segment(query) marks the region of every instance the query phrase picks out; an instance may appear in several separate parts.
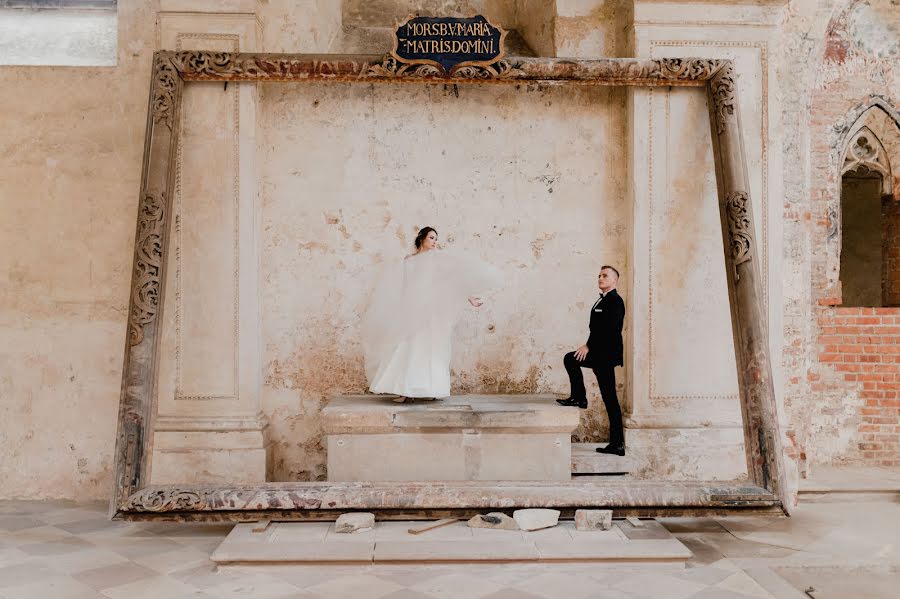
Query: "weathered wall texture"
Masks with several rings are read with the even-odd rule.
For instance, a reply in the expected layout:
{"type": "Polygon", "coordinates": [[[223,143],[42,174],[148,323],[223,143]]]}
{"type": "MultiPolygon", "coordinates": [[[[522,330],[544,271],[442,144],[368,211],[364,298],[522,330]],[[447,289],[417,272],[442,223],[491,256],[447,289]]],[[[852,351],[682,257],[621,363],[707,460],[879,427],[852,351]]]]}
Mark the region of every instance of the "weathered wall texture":
{"type": "MultiPolygon", "coordinates": [[[[259,49],[276,52],[381,51],[388,26],[374,18],[397,12],[475,10],[516,29],[540,55],[632,55],[636,27],[659,53],[731,53],[746,64],[770,66],[770,124],[776,132],[762,148],[750,140],[756,170],[764,159],[786,165],[769,195],[769,236],[777,250],[769,255],[771,325],[776,332],[785,422],[808,461],[897,465],[900,316],[896,309],[840,308],[839,190],[843,143],[863,110],[876,104],[895,119],[899,93],[897,0],[797,0],[787,3],[698,3],[687,24],[681,5],[625,2],[339,2],[124,0],[118,4],[118,63],[110,68],[0,67],[0,132],[0,497],[103,497],[109,492],[151,53],[161,45],[160,15],[232,11],[258,20],[259,49]],[[780,12],[773,45],[754,37],[760,15],[780,12]]],[[[417,225],[434,224],[448,244],[472,251],[504,267],[512,284],[492,294],[484,309],[467,313],[457,332],[453,383],[458,391],[565,391],[558,354],[580,339],[597,261],[625,263],[626,277],[648,275],[633,270],[634,233],[648,229],[630,205],[629,101],[621,90],[466,87],[387,87],[264,85],[258,89],[258,125],[240,130],[255,151],[260,239],[261,407],[270,419],[277,480],[321,479],[324,459],[316,414],[328,393],[363,390],[355,331],[368,282],[380,259],[403,251],[417,225]]],[[[702,432],[703,394],[676,401],[644,414],[648,440],[665,438],[682,414],[694,415],[690,430],[702,432]]],[[[602,438],[605,418],[596,403],[585,417],[580,438],[602,438]]],[[[690,275],[695,265],[671,259],[663,276],[670,285],[690,275]]],[[[691,442],[677,451],[698,457],[709,449],[691,442]]],[[[660,222],[656,240],[682,237],[660,222]]],[[[897,146],[882,139],[898,176],[897,146]]],[[[644,346],[631,348],[634,360],[646,354],[644,346]]],[[[189,21],[202,28],[206,14],[189,21]]],[[[706,134],[700,124],[688,136],[706,134]]]]}
{"type": "Polygon", "coordinates": [[[0,67],[0,132],[0,386],[0,497],[106,497],[109,492],[127,308],[151,54],[155,47],[153,27],[156,3],[119,2],[119,50],[116,68],[0,67]]]}
{"type": "MultiPolygon", "coordinates": [[[[562,389],[566,380],[560,357],[582,342],[586,334],[585,313],[596,293],[596,269],[605,261],[621,265],[627,248],[624,155],[608,149],[624,143],[621,94],[609,88],[563,88],[464,86],[455,91],[442,85],[421,86],[265,84],[260,90],[260,181],[263,231],[261,306],[265,372],[263,401],[276,445],[276,480],[296,480],[323,475],[324,452],[319,431],[319,410],[330,394],[365,392],[358,320],[381,262],[400,259],[410,251],[417,229],[428,224],[438,229],[442,244],[475,254],[503,269],[505,285],[486,296],[483,309],[467,311],[454,336],[453,392],[528,393],[562,389]]],[[[599,424],[591,418],[579,435],[600,440],[599,424]]]]}

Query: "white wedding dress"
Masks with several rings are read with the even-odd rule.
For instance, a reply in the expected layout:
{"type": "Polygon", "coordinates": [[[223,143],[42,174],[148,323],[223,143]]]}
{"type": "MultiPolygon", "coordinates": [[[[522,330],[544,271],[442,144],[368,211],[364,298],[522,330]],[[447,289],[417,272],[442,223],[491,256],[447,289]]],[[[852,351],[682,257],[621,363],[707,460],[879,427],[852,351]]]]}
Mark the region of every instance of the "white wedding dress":
{"type": "Polygon", "coordinates": [[[468,305],[467,298],[499,284],[500,276],[499,270],[475,258],[447,250],[431,250],[387,265],[377,281],[363,320],[362,335],[366,374],[371,392],[409,397],[446,397],[450,395],[450,375],[451,341],[453,326],[461,312],[468,305]]]}

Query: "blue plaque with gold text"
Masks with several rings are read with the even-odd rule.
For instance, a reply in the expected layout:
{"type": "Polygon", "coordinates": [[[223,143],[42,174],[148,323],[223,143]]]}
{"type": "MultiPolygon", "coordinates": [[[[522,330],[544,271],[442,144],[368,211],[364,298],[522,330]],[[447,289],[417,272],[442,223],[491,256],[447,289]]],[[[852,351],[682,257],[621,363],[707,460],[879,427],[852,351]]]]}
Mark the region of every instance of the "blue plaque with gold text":
{"type": "Polygon", "coordinates": [[[429,64],[437,66],[447,73],[460,66],[475,65],[487,66],[500,60],[504,54],[503,42],[506,35],[506,31],[492,24],[482,15],[464,18],[448,17],[410,17],[398,25],[394,37],[394,47],[392,54],[398,61],[413,64],[429,64]]]}

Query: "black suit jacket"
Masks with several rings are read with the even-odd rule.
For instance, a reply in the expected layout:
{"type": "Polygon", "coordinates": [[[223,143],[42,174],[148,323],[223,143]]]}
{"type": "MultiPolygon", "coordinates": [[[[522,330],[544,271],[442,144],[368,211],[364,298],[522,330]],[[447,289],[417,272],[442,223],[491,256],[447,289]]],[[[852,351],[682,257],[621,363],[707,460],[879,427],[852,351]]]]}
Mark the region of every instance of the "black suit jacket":
{"type": "Polygon", "coordinates": [[[590,317],[590,333],[587,343],[589,349],[588,360],[595,364],[610,364],[617,366],[623,366],[623,344],[622,331],[625,314],[625,303],[614,288],[605,295],[601,301],[592,306],[590,317]]]}

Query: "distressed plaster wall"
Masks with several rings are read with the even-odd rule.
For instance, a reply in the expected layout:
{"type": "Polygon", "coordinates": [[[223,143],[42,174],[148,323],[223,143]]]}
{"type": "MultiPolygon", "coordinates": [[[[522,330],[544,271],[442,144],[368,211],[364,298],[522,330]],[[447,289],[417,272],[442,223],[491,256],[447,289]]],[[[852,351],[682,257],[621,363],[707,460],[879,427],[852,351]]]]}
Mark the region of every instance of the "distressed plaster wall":
{"type": "MultiPolygon", "coordinates": [[[[353,356],[353,323],[361,306],[365,275],[376,262],[377,252],[399,251],[416,226],[430,221],[441,228],[446,240],[509,266],[521,291],[545,290],[539,305],[564,304],[557,332],[542,320],[545,311],[515,305],[544,347],[524,347],[530,359],[505,363],[506,342],[519,343],[526,334],[500,306],[513,290],[496,294],[483,312],[468,313],[457,334],[458,344],[477,348],[457,355],[453,365],[457,390],[561,390],[562,371],[542,369],[582,326],[577,297],[593,294],[593,284],[575,273],[627,245],[628,209],[620,198],[624,149],[615,142],[626,117],[614,92],[461,88],[459,99],[442,87],[397,89],[390,102],[375,102],[383,90],[287,86],[260,89],[260,145],[260,209],[268,236],[263,267],[264,409],[274,416],[273,433],[283,458],[276,479],[312,479],[322,476],[317,420],[310,417],[331,390],[362,388],[362,374],[353,356]],[[471,139],[491,119],[507,143],[488,138],[486,148],[503,148],[502,157],[482,155],[497,171],[463,179],[438,168],[442,160],[425,161],[408,149],[403,127],[448,151],[450,163],[473,170],[475,152],[453,155],[456,137],[471,139]],[[587,196],[599,199],[577,227],[556,209],[587,196]],[[539,132],[527,128],[550,126],[514,114],[512,95],[559,128],[539,132]],[[471,219],[454,207],[475,197],[488,198],[471,219]],[[589,255],[579,235],[582,226],[600,224],[589,255]],[[463,107],[475,112],[458,129],[452,112],[463,107]],[[552,156],[597,168],[570,172],[552,156]],[[309,172],[315,152],[333,158],[315,167],[323,173],[309,172]],[[521,168],[512,190],[511,148],[521,168]],[[386,226],[386,197],[399,199],[386,226]],[[300,272],[311,285],[298,287],[288,278],[300,272]],[[298,186],[293,169],[306,174],[311,183],[298,186]],[[395,169],[399,152],[410,152],[407,164],[395,169]],[[426,129],[432,121],[446,126],[436,135],[426,129]],[[432,214],[418,202],[434,197],[432,214]],[[415,114],[408,124],[397,116],[404,110],[415,114]],[[551,267],[566,257],[570,270],[551,267]],[[275,153],[276,148],[294,148],[292,156],[275,153]],[[542,215],[547,227],[533,228],[542,215]],[[287,225],[296,216],[300,229],[287,225]]],[[[256,14],[260,19],[264,51],[327,52],[350,48],[346,3],[235,0],[229,3],[121,0],[118,4],[118,56],[115,68],[0,67],[0,340],[0,497],[104,498],[109,492],[151,55],[158,44],[157,11],[227,11],[256,14]]],[[[838,336],[864,348],[872,327],[898,328],[895,312],[864,314],[823,307],[839,298],[838,273],[830,267],[838,246],[830,244],[828,207],[837,201],[839,144],[858,107],[876,97],[896,108],[899,94],[895,38],[878,33],[898,15],[896,0],[870,0],[863,15],[852,16],[856,1],[794,0],[780,9],[779,42],[768,54],[781,92],[770,108],[780,117],[780,139],[768,149],[783,162],[782,252],[769,262],[781,268],[782,355],[784,418],[796,443],[791,449],[814,463],[897,463],[897,412],[895,371],[879,373],[879,381],[863,381],[823,354],[829,327],[859,327],[838,336]],[[878,323],[838,323],[828,318],[876,318],[878,323]]],[[[592,56],[628,43],[605,15],[627,16],[631,3],[575,2],[536,3],[523,0],[495,4],[511,14],[534,50],[544,54],[592,56]]],[[[377,52],[377,34],[352,49],[377,52]]],[[[750,11],[757,2],[734,3],[735,11],[750,11]]],[[[602,424],[586,422],[584,432],[600,431],[602,424]]],[[[731,3],[719,2],[714,21],[731,3]]]]}
{"type": "Polygon", "coordinates": [[[154,48],[155,2],[124,1],[118,4],[118,59],[115,67],[0,67],[0,229],[0,497],[64,497],[101,498],[109,495],[126,318],[151,57],[154,48]]]}
{"type": "MultiPolygon", "coordinates": [[[[260,89],[262,252],[262,335],[265,348],[263,401],[276,447],[275,479],[304,480],[325,475],[319,411],[331,393],[363,393],[366,388],[358,339],[360,315],[380,264],[408,254],[418,227],[435,225],[445,245],[475,254],[503,269],[505,285],[485,296],[488,305],[465,313],[454,338],[453,392],[542,392],[561,389],[566,381],[560,357],[585,339],[585,312],[596,292],[596,269],[605,261],[622,265],[627,246],[624,156],[609,149],[625,143],[619,94],[607,88],[541,88],[537,86],[463,86],[456,90],[444,86],[262,85],[260,89]]],[[[600,440],[599,407],[593,406],[578,436],[600,440]]]]}

